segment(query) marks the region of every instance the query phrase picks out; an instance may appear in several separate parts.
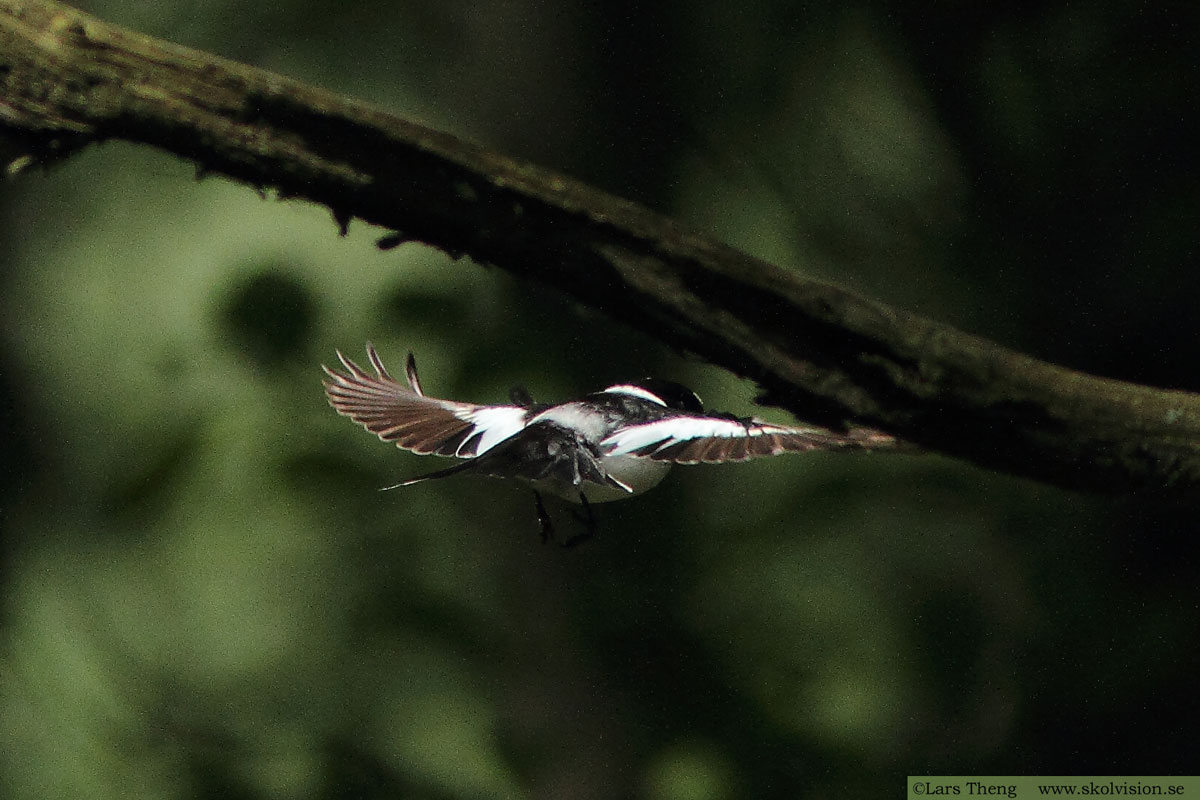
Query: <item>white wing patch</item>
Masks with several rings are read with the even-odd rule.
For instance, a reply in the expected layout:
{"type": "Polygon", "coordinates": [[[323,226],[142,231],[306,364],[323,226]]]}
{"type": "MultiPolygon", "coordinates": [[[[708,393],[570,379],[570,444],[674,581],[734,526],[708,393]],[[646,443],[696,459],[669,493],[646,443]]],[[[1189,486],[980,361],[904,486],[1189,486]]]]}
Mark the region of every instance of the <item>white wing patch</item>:
{"type": "Polygon", "coordinates": [[[675,443],[702,438],[742,438],[772,432],[789,432],[787,428],[750,421],[745,424],[738,421],[720,418],[687,416],[680,416],[624,428],[612,434],[601,442],[601,450],[607,455],[624,455],[629,454],[650,455],[654,452],[675,443]],[[651,448],[651,452],[637,452],[651,448]]]}
{"type": "Polygon", "coordinates": [[[519,406],[491,406],[445,400],[426,396],[423,392],[413,357],[409,354],[406,369],[407,386],[392,378],[373,347],[367,344],[368,359],[376,374],[372,375],[338,352],[345,373],[325,368],[328,377],[325,388],[330,403],[338,413],[348,417],[384,440],[416,453],[472,458],[490,449],[524,429],[528,410],[519,406]]]}
{"type": "Polygon", "coordinates": [[[870,431],[841,433],[815,427],[806,428],[781,426],[754,419],[734,419],[716,415],[679,415],[651,422],[627,426],[611,434],[600,443],[600,452],[606,456],[628,456],[685,464],[736,462],[788,452],[853,448],[866,448],[887,444],[891,437],[870,431]]]}
{"type": "MultiPolygon", "coordinates": [[[[464,446],[471,438],[478,436],[478,445],[470,455],[480,455],[524,429],[527,409],[513,406],[480,406],[465,412],[456,412],[456,416],[475,425],[475,433],[463,442],[464,446]]],[[[464,448],[461,444],[456,454],[462,456],[464,448]]]]}

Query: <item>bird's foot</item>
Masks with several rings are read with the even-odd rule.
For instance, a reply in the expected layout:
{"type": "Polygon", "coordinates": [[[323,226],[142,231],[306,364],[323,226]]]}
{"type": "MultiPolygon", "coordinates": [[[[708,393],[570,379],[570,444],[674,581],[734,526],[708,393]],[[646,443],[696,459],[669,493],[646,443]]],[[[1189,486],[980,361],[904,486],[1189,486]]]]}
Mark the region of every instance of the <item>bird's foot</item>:
{"type": "Polygon", "coordinates": [[[539,492],[534,490],[537,517],[538,519],[540,536],[543,544],[545,544],[554,537],[554,528],[552,520],[545,507],[541,496],[539,492]]]}
{"type": "Polygon", "coordinates": [[[584,526],[584,530],[568,539],[561,545],[565,548],[570,548],[596,536],[596,523],[594,512],[582,491],[579,496],[583,512],[572,509],[572,516],[584,526]]]}

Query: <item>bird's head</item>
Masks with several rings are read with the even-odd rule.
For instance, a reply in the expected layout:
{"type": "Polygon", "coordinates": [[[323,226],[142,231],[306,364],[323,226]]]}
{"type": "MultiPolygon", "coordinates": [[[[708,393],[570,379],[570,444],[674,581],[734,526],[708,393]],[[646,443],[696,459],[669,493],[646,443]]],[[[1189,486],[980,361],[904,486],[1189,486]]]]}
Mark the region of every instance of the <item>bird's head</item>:
{"type": "Polygon", "coordinates": [[[703,413],[702,401],[697,394],[683,385],[667,380],[649,378],[640,381],[610,386],[603,392],[632,395],[669,408],[690,413],[703,413]]]}

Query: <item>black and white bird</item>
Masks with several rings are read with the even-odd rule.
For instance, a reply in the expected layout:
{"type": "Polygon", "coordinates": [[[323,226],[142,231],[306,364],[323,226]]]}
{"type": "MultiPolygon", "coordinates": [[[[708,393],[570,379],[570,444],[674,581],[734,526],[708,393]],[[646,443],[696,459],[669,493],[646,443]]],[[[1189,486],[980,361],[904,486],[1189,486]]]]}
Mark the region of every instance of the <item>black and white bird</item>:
{"type": "Polygon", "coordinates": [[[521,480],[533,486],[544,540],[553,530],[539,492],[546,491],[582,505],[589,535],[595,526],[590,504],[627,498],[655,487],[674,464],[737,462],[789,452],[854,448],[888,447],[896,443],[892,436],[864,428],[840,433],[817,427],[790,427],[703,409],[699,396],[677,383],[655,380],[614,385],[570,402],[536,405],[522,388],[511,391],[511,405],[485,405],[427,397],[422,389],[413,354],[407,355],[405,386],[390,375],[372,344],[365,348],[374,376],[338,352],[345,373],[326,368],[325,390],[332,407],[384,441],[413,452],[466,459],[457,465],[400,482],[399,487],[462,473],[521,480]]]}

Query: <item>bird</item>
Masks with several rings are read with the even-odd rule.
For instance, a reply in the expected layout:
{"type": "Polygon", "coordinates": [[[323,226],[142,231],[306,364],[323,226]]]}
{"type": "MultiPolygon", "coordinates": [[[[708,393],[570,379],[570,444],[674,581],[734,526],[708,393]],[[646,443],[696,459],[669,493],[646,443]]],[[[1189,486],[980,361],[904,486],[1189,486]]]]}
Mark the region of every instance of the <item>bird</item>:
{"type": "Polygon", "coordinates": [[[389,490],[461,474],[520,480],[533,488],[542,542],[551,539],[555,530],[540,493],[545,492],[581,505],[584,532],[563,542],[569,547],[595,534],[593,504],[630,498],[658,486],[673,465],[736,462],[789,452],[888,447],[897,444],[893,436],[863,427],[840,432],[814,426],[787,426],[722,412],[705,411],[699,396],[679,383],[658,379],[616,384],[573,400],[556,404],[536,403],[521,386],[511,390],[509,404],[487,405],[431,397],[424,393],[413,353],[407,353],[404,384],[392,377],[373,345],[365,345],[373,375],[337,350],[342,371],[323,365],[325,394],[333,409],[383,440],[415,454],[462,458],[453,466],[403,480],[389,490]]]}

